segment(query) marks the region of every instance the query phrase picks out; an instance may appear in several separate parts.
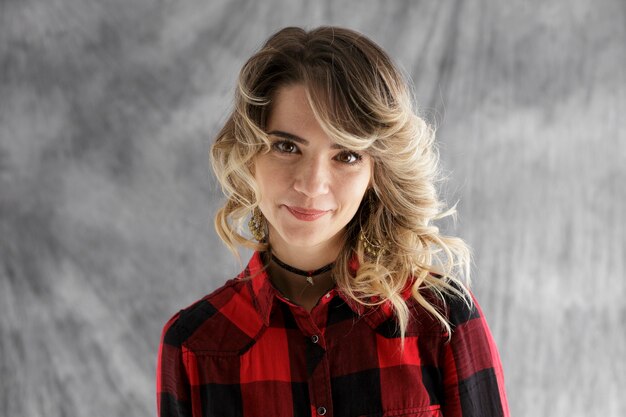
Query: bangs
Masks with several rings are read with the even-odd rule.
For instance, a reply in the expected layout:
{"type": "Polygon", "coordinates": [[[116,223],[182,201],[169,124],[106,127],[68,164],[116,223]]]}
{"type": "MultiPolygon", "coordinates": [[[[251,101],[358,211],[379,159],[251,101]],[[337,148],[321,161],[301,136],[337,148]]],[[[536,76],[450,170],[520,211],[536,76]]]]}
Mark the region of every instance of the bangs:
{"type": "Polygon", "coordinates": [[[376,121],[368,118],[366,112],[350,103],[350,98],[342,91],[336,90],[342,87],[337,86],[336,80],[330,77],[325,79],[318,77],[312,80],[304,80],[305,87],[308,100],[314,115],[324,131],[334,142],[350,150],[361,151],[368,150],[381,135],[381,130],[376,121]]]}
{"type": "Polygon", "coordinates": [[[393,74],[387,74],[380,70],[368,72],[355,66],[343,68],[338,60],[310,66],[304,65],[301,70],[302,80],[307,92],[307,98],[316,118],[326,133],[338,143],[349,149],[362,151],[372,147],[376,142],[393,136],[405,128],[412,114],[412,105],[407,90],[398,84],[398,80],[393,74]]]}

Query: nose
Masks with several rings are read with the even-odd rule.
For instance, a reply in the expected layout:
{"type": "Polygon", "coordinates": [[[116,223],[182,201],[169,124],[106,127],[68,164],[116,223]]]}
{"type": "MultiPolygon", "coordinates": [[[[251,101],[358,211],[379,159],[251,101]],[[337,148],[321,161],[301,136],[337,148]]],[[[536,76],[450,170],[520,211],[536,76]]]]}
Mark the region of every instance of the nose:
{"type": "Polygon", "coordinates": [[[302,162],[302,164],[295,174],[294,183],[294,189],[299,192],[311,198],[326,194],[329,192],[329,184],[331,175],[328,163],[321,158],[312,158],[302,162]]]}

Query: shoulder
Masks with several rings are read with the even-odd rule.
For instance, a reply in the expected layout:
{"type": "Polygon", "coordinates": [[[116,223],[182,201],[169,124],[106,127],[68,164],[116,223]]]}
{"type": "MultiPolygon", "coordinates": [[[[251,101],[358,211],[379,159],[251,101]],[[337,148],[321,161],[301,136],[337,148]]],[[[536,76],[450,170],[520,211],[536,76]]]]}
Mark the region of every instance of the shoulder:
{"type": "Polygon", "coordinates": [[[474,319],[480,317],[482,313],[475,297],[471,290],[459,283],[451,282],[454,291],[438,290],[430,288],[421,288],[419,292],[421,296],[421,301],[411,296],[407,301],[407,305],[413,314],[411,316],[417,318],[422,325],[427,324],[432,329],[438,329],[445,333],[445,331],[439,319],[433,314],[431,309],[424,305],[426,303],[446,320],[450,325],[453,331],[455,327],[474,319]]]}
{"type": "Polygon", "coordinates": [[[168,320],[163,329],[163,343],[196,351],[237,351],[251,340],[247,334],[248,326],[243,322],[247,319],[236,312],[241,311],[249,311],[254,308],[246,280],[232,279],[219,288],[177,312],[168,320]]]}
{"type": "Polygon", "coordinates": [[[473,293],[470,289],[461,286],[460,284],[454,283],[453,286],[459,293],[444,293],[441,299],[444,307],[445,315],[447,319],[453,328],[471,320],[481,317],[481,312],[477,301],[473,293]]]}

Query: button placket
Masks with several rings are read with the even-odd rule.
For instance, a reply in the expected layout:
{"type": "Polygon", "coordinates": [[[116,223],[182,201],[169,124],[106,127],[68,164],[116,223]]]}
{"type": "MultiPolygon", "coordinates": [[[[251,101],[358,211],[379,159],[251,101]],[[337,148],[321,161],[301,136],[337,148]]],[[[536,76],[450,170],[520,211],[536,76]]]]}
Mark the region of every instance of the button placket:
{"type": "MultiPolygon", "coordinates": [[[[328,367],[328,359],[326,355],[326,342],[323,329],[317,325],[314,317],[310,314],[296,315],[297,324],[306,340],[305,347],[308,378],[309,399],[312,407],[311,411],[312,415],[328,417],[333,415],[332,396],[330,385],[330,375],[328,367]]],[[[323,325],[324,323],[319,313],[323,310],[318,309],[318,320],[323,325]]]]}

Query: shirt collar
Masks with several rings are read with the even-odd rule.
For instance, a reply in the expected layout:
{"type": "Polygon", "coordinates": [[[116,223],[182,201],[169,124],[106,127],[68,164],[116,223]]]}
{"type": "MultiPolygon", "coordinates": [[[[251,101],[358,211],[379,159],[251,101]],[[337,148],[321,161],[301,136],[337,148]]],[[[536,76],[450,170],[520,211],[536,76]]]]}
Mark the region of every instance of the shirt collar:
{"type": "Polygon", "coordinates": [[[267,326],[269,326],[269,320],[274,300],[276,296],[276,290],[271,283],[264,266],[260,251],[255,251],[252,256],[246,268],[239,276],[240,279],[248,279],[247,283],[251,294],[253,303],[263,322],[267,326]]]}
{"type": "MultiPolygon", "coordinates": [[[[274,301],[278,295],[278,291],[271,283],[268,275],[264,267],[262,256],[260,251],[255,251],[252,256],[246,268],[241,273],[238,278],[248,280],[248,285],[254,305],[265,325],[269,326],[274,301]]],[[[391,303],[387,302],[379,305],[371,306],[367,306],[359,303],[354,300],[341,291],[336,288],[330,291],[335,292],[351,309],[355,314],[362,317],[374,328],[378,327],[382,323],[393,316],[393,309],[391,303]]],[[[359,264],[356,253],[349,262],[349,270],[354,274],[358,270],[359,264]]],[[[402,293],[403,298],[407,301],[411,294],[412,280],[410,280],[402,293]]]]}

